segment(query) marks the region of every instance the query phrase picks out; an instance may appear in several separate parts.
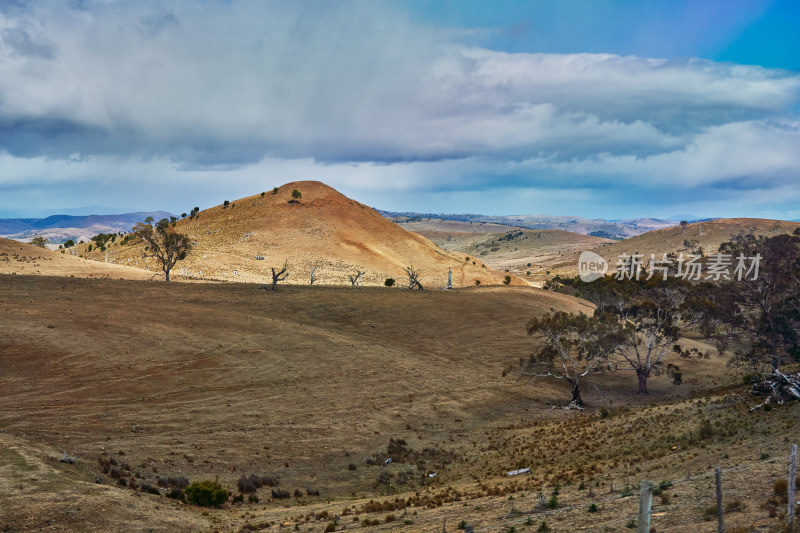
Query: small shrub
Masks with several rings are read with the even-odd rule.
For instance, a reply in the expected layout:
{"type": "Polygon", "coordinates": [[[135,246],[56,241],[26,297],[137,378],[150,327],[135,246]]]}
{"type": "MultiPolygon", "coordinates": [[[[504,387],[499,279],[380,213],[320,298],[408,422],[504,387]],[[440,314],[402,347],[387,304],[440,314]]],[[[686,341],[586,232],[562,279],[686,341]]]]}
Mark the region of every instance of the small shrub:
{"type": "Polygon", "coordinates": [[[185,501],[184,495],[183,494],[183,490],[178,488],[174,488],[167,492],[166,495],[167,497],[173,499],[179,500],[181,501],[185,501]]]}
{"type": "Polygon", "coordinates": [[[261,192],[260,195],[262,198],[264,197],[266,193],[265,192],[261,192]]]}
{"type": "Polygon", "coordinates": [[[390,287],[394,285],[395,283],[395,279],[391,278],[387,278],[384,283],[384,284],[386,287],[390,287]]]}
{"type": "Polygon", "coordinates": [[[396,519],[394,514],[389,514],[385,516],[385,523],[389,523],[394,521],[396,519]]]}
{"type": "Polygon", "coordinates": [[[545,521],[542,521],[538,528],[536,529],[537,533],[548,533],[552,530],[550,528],[545,521]]]}
{"type": "Polygon", "coordinates": [[[480,285],[481,283],[482,282],[478,279],[475,280],[475,285],[480,285]]]}
{"type": "Polygon", "coordinates": [[[637,523],[635,519],[631,519],[630,521],[626,523],[626,528],[630,529],[634,529],[637,527],[637,523]]]}
{"type": "Polygon", "coordinates": [[[553,494],[547,503],[548,508],[555,509],[557,508],[559,504],[558,502],[558,498],[556,494],[553,494]]]}
{"type": "Polygon", "coordinates": [[[192,483],[184,490],[185,499],[189,503],[205,507],[222,505],[228,498],[228,491],[217,481],[206,480],[192,483]]]}
{"type": "MultiPolygon", "coordinates": [[[[155,487],[145,483],[144,482],[141,486],[141,492],[150,494],[159,495],[160,493],[157,487],[155,487]]],[[[227,496],[226,494],[226,498],[227,500],[227,496]]]]}
{"type": "Polygon", "coordinates": [[[463,530],[466,528],[466,521],[464,520],[461,520],[458,524],[456,529],[463,530]]]}
{"type": "Polygon", "coordinates": [[[510,275],[506,275],[504,278],[503,282],[505,285],[509,285],[511,283],[511,279],[510,275]]]}
{"type": "Polygon", "coordinates": [[[357,468],[356,464],[352,463],[349,463],[348,466],[348,470],[352,471],[356,471],[357,469],[357,468]]]}
{"type": "Polygon", "coordinates": [[[272,191],[273,194],[277,194],[279,189],[277,188],[279,187],[274,187],[272,191]]]}
{"type": "Polygon", "coordinates": [[[290,493],[288,491],[280,489],[274,488],[273,488],[271,492],[272,493],[272,497],[276,499],[285,499],[290,497],[290,493]]]}
{"type": "Polygon", "coordinates": [[[118,479],[118,484],[121,486],[126,487],[128,484],[126,479],[125,478],[122,478],[118,479]]]}
{"type": "Polygon", "coordinates": [[[306,494],[309,496],[319,496],[320,494],[318,489],[310,488],[306,488],[306,494]]]}
{"type": "Polygon", "coordinates": [[[776,496],[780,497],[782,502],[788,502],[788,480],[784,478],[775,481],[773,485],[773,492],[776,496]]]}
{"type": "Polygon", "coordinates": [[[596,513],[598,510],[598,508],[595,503],[593,503],[589,506],[588,511],[590,513],[596,513]]]}
{"type": "Polygon", "coordinates": [[[228,207],[230,205],[230,201],[226,200],[223,203],[223,205],[224,207],[228,207]]]}
{"type": "Polygon", "coordinates": [[[326,527],[324,531],[327,533],[335,532],[336,530],[336,526],[335,522],[329,522],[326,527]]]}
{"type": "Polygon", "coordinates": [[[726,514],[732,512],[738,512],[742,511],[746,508],[746,504],[737,498],[730,501],[725,504],[724,513],[726,514]]]}

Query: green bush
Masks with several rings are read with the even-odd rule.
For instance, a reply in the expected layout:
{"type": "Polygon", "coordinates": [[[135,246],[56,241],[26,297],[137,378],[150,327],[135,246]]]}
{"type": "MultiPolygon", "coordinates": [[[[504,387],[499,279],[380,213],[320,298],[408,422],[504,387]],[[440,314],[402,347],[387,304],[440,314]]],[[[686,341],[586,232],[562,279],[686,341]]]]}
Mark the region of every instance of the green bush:
{"type": "Polygon", "coordinates": [[[387,278],[384,283],[384,284],[386,287],[390,287],[394,285],[395,284],[395,280],[392,278],[387,278]]]}
{"type": "Polygon", "coordinates": [[[185,489],[184,494],[187,502],[193,504],[204,507],[220,505],[226,501],[228,497],[228,491],[222,487],[218,481],[204,480],[206,481],[193,482],[185,489]]]}
{"type": "Polygon", "coordinates": [[[558,502],[558,498],[556,494],[553,494],[549,500],[548,499],[547,506],[552,509],[553,509],[557,508],[559,504],[558,502]]]}
{"type": "Polygon", "coordinates": [[[503,282],[505,285],[509,285],[511,283],[511,279],[510,275],[506,275],[504,278],[503,282]]]}

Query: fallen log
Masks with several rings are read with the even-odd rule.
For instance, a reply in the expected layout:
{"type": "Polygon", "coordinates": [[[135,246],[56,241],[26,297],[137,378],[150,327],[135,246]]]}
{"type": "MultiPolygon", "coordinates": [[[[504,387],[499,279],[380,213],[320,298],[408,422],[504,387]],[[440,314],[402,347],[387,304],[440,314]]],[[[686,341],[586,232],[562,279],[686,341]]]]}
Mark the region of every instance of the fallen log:
{"type": "Polygon", "coordinates": [[[750,413],[771,404],[784,405],[792,401],[800,400],[800,373],[786,375],[775,368],[772,373],[753,383],[753,394],[767,397],[762,403],[751,408],[750,413]]]}

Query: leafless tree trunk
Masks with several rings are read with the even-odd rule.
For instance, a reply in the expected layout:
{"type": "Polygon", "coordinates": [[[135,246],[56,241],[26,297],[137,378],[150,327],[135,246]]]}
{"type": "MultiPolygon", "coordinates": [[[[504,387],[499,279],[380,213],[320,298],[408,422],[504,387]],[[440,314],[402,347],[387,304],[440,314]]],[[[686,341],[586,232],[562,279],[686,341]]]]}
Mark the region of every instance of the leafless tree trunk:
{"type": "Polygon", "coordinates": [[[313,285],[316,280],[316,272],[317,268],[315,265],[312,270],[310,276],[310,285],[313,285]]]}
{"type": "Polygon", "coordinates": [[[277,286],[278,282],[283,281],[289,276],[286,272],[288,267],[288,262],[285,262],[281,270],[276,273],[275,269],[271,267],[272,273],[272,280],[271,291],[277,291],[277,286]]]}
{"type": "Polygon", "coordinates": [[[418,288],[420,290],[424,290],[423,286],[419,280],[421,273],[421,269],[414,269],[413,264],[409,264],[404,270],[408,278],[408,289],[418,288]]]}
{"type": "Polygon", "coordinates": [[[350,281],[352,286],[360,286],[363,280],[363,276],[365,273],[365,271],[358,271],[357,269],[355,276],[349,276],[350,281]]]}

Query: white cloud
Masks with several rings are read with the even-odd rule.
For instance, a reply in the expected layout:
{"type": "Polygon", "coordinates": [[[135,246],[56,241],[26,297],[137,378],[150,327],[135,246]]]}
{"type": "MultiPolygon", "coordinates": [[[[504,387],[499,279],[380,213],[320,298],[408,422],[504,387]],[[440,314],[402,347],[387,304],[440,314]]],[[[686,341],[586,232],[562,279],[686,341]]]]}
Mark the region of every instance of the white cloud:
{"type": "Polygon", "coordinates": [[[214,179],[242,180],[257,190],[259,176],[309,174],[377,196],[415,191],[478,191],[493,187],[554,188],[553,179],[563,179],[564,190],[603,188],[617,180],[641,188],[672,184],[748,188],[795,183],[800,166],[797,106],[800,101],[800,74],[696,59],[670,60],[598,54],[509,54],[465,45],[463,32],[421,25],[403,12],[375,2],[155,2],[81,2],[77,10],[52,0],[33,3],[26,9],[0,10],[0,117],[1,189],[92,182],[133,190],[141,172],[169,175],[177,191],[192,182],[210,187],[214,179]]]}

